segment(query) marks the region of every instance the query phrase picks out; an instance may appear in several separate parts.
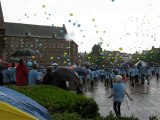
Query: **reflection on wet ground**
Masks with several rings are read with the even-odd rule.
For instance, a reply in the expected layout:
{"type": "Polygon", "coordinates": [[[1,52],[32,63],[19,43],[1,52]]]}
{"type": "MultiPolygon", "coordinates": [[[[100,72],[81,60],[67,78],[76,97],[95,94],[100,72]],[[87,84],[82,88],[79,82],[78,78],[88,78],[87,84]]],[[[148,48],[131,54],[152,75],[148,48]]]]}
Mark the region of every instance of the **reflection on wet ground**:
{"type": "MultiPolygon", "coordinates": [[[[143,85],[139,84],[134,86],[130,86],[129,83],[129,81],[125,83],[126,85],[127,90],[132,97],[134,101],[130,101],[126,96],[124,102],[122,103],[121,108],[122,115],[130,116],[132,114],[137,117],[141,119],[139,120],[149,120],[149,116],[154,115],[158,117],[160,120],[160,80],[158,81],[157,82],[155,78],[152,78],[150,81],[150,85],[147,85],[147,83],[143,85]]],[[[93,91],[90,91],[90,90],[84,93],[85,95],[86,96],[91,97],[96,101],[99,106],[99,111],[102,116],[107,116],[107,114],[112,110],[113,112],[112,103],[112,99],[109,99],[108,96],[109,96],[111,92],[111,88],[107,87],[105,87],[103,82],[99,81],[94,87],[93,91]]]]}

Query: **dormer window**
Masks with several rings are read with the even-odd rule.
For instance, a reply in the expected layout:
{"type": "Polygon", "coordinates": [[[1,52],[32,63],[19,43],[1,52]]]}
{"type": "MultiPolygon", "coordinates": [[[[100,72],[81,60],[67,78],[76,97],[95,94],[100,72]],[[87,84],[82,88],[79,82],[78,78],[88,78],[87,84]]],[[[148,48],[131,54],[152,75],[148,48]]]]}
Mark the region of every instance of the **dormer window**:
{"type": "Polygon", "coordinates": [[[29,37],[31,37],[31,32],[26,32],[26,36],[29,37]]]}

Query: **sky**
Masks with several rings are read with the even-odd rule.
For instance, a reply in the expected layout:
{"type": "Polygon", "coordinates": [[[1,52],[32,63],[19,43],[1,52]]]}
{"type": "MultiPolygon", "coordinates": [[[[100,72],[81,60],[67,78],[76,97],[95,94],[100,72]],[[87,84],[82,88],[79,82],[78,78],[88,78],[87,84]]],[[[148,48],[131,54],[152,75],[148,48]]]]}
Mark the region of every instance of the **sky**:
{"type": "Polygon", "coordinates": [[[78,52],[90,52],[94,44],[102,43],[102,48],[106,50],[118,50],[122,52],[131,53],[140,52],[143,50],[149,50],[153,46],[159,49],[160,45],[160,6],[160,0],[1,0],[4,18],[5,22],[11,22],[42,25],[53,26],[62,26],[64,23],[68,32],[68,36],[78,44],[78,52]]]}

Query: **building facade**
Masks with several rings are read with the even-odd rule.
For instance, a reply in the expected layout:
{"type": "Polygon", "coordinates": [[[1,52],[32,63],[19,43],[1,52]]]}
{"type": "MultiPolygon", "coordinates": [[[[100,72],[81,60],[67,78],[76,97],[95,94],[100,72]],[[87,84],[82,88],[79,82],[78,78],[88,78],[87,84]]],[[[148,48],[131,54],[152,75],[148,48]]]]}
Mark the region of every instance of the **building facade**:
{"type": "MultiPolygon", "coordinates": [[[[69,41],[65,39],[65,35],[67,35],[67,31],[65,25],[61,26],[63,27],[49,26],[34,25],[28,24],[14,23],[4,22],[4,19],[0,19],[0,56],[2,60],[9,61],[10,59],[12,54],[16,51],[20,49],[27,48],[40,52],[42,56],[40,57],[28,57],[28,59],[32,59],[33,61],[37,61],[39,64],[48,66],[51,62],[55,62],[62,65],[65,65],[69,63],[73,64],[76,63],[78,52],[78,46],[73,40],[69,40],[69,41]]],[[[0,5],[0,18],[3,18],[3,15],[2,10],[0,5]]]]}

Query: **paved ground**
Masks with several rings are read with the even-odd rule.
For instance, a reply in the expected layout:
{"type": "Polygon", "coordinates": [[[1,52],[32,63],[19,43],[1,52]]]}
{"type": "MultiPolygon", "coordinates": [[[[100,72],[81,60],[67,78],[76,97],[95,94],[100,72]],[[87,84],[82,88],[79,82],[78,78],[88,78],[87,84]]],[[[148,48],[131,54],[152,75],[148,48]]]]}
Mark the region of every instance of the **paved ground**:
{"type": "MultiPolygon", "coordinates": [[[[149,116],[154,115],[158,116],[159,120],[160,118],[160,80],[157,82],[155,78],[152,78],[149,86],[145,82],[145,85],[141,85],[131,86],[129,85],[129,81],[125,83],[126,85],[127,90],[131,95],[133,99],[133,101],[130,101],[127,97],[126,95],[125,100],[122,104],[121,107],[122,116],[123,115],[129,116],[133,114],[135,116],[139,117],[140,119],[141,120],[149,120],[149,116]]],[[[86,96],[91,97],[96,101],[99,106],[99,111],[102,116],[106,116],[112,109],[113,112],[112,103],[112,99],[108,99],[109,94],[110,96],[111,90],[109,87],[105,88],[104,83],[100,81],[99,81],[97,85],[95,85],[93,91],[88,91],[84,93],[86,96]]]]}

